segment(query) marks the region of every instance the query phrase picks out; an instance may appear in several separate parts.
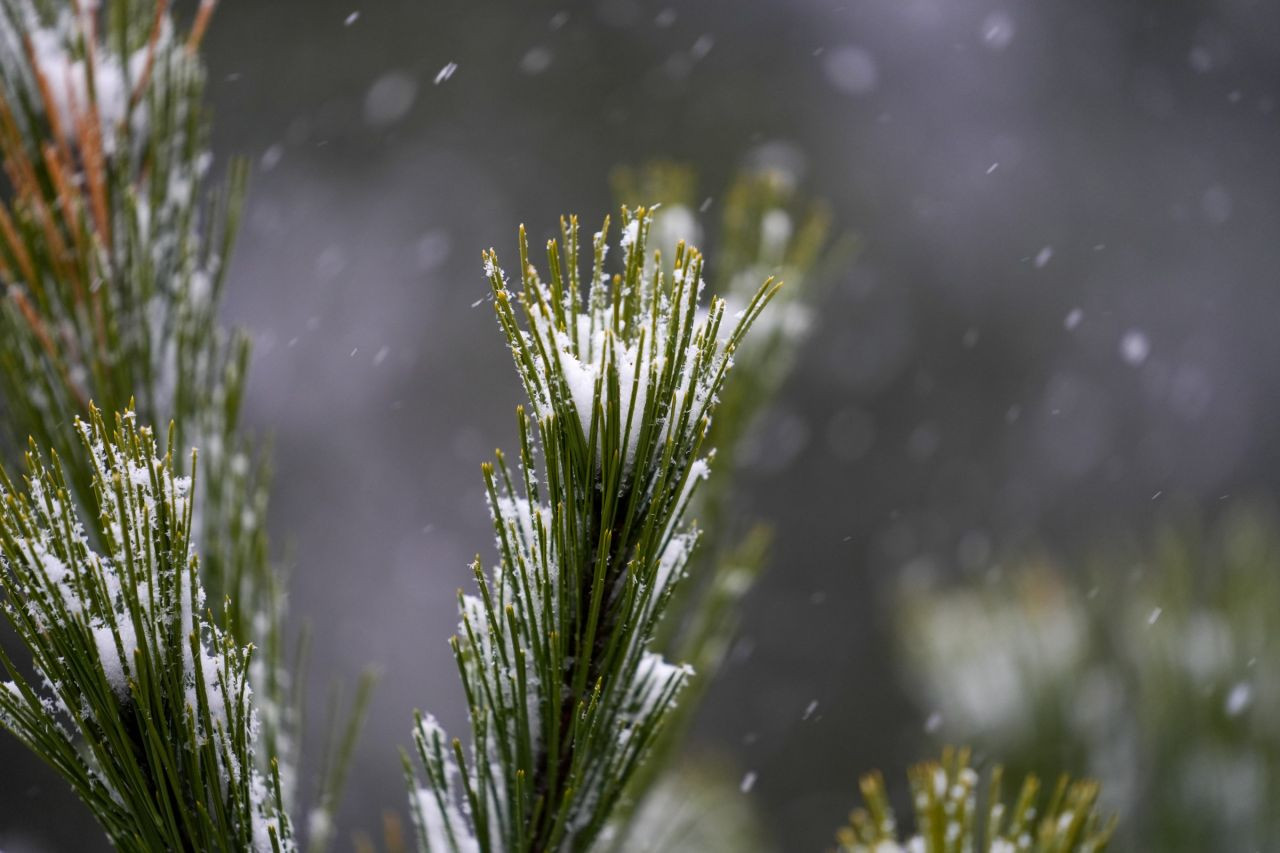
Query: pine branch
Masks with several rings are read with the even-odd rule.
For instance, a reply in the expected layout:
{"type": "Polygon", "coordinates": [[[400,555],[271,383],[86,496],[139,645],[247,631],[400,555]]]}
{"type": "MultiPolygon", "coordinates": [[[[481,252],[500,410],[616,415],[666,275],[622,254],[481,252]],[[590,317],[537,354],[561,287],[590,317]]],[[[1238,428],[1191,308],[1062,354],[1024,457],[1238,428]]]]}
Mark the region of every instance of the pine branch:
{"type": "MultiPolygon", "coordinates": [[[[771,530],[764,524],[745,532],[730,525],[727,510],[740,449],[790,372],[801,344],[807,338],[822,287],[856,252],[856,241],[847,235],[832,240],[831,214],[825,203],[805,201],[790,179],[776,172],[764,171],[739,174],[720,203],[719,244],[722,248],[710,275],[732,309],[748,301],[757,281],[769,276],[788,282],[745,347],[735,354],[735,381],[725,388],[707,441],[717,448],[717,464],[726,474],[700,492],[692,512],[714,532],[693,557],[699,583],[686,584],[673,604],[673,615],[665,623],[655,642],[665,653],[691,660],[707,677],[719,668],[737,626],[733,615],[740,600],[749,591],[767,559],[771,530]]],[[[651,188],[665,187],[669,193],[658,197],[687,199],[682,206],[692,204],[692,175],[684,170],[650,166],[642,177],[619,181],[651,188]]],[[[666,207],[657,216],[671,213],[666,207]]]]}
{"type": "MultiPolygon", "coordinates": [[[[283,581],[269,559],[265,525],[270,468],[245,435],[240,420],[249,355],[247,335],[219,327],[218,310],[248,169],[235,160],[221,189],[211,190],[204,66],[197,51],[216,4],[202,0],[185,31],[170,17],[168,0],[0,0],[0,151],[11,192],[0,199],[0,392],[7,412],[0,426],[0,451],[14,459],[29,435],[61,459],[72,503],[91,505],[93,471],[69,428],[77,417],[87,418],[90,399],[107,411],[134,410],[144,423],[173,423],[176,446],[202,448],[192,532],[201,553],[201,580],[215,600],[230,602],[217,616],[224,631],[257,647],[249,672],[261,715],[263,754],[277,755],[286,800],[295,799],[302,693],[289,674],[283,581]]],[[[326,824],[342,780],[324,780],[314,825],[326,824]]]]}
{"type": "Polygon", "coordinates": [[[457,739],[450,744],[432,718],[419,719],[414,738],[427,783],[418,788],[407,765],[422,846],[430,850],[585,850],[600,835],[670,712],[691,670],[668,662],[647,647],[677,586],[698,534],[684,520],[693,492],[709,470],[702,446],[733,355],[777,287],[768,280],[729,324],[720,298],[700,309],[703,259],[696,250],[678,244],[671,275],[664,274],[660,257],[646,253],[652,212],[622,209],[623,272],[610,276],[604,270],[608,222],[593,239],[593,263],[585,300],[580,302],[579,235],[576,219],[562,220],[560,238],[546,245],[551,280],[544,282],[530,263],[523,228],[520,237],[521,294],[513,298],[493,252],[484,254],[498,318],[532,406],[532,419],[519,410],[520,455],[515,473],[500,454],[484,471],[501,561],[490,577],[475,563],[478,596],[460,596],[462,623],[453,644],[471,713],[473,742],[468,756],[457,739]]]}
{"type": "Polygon", "coordinates": [[[341,799],[358,739],[365,720],[377,677],[373,670],[366,670],[360,679],[349,707],[344,712],[340,686],[336,683],[332,686],[327,713],[327,735],[323,743],[317,789],[313,806],[308,815],[307,838],[308,849],[316,853],[326,850],[335,833],[333,819],[341,799]]]}
{"type": "Polygon", "coordinates": [[[89,806],[116,848],[123,850],[286,850],[294,848],[277,772],[266,778],[257,768],[261,758],[275,771],[273,756],[262,754],[255,699],[248,683],[252,647],[241,647],[207,612],[193,542],[193,481],[174,459],[175,429],[161,458],[149,428],[137,425],[133,411],[118,416],[110,434],[97,409],[91,409],[91,421],[76,421],[80,455],[93,469],[92,499],[85,513],[76,510],[60,456],[47,456],[32,443],[23,491],[0,469],[0,611],[30,652],[34,679],[1,651],[0,662],[9,680],[0,685],[0,723],[55,768],[89,806]]]}
{"type": "Polygon", "coordinates": [[[215,596],[233,601],[225,626],[237,636],[254,638],[263,648],[257,687],[275,703],[265,719],[268,740],[274,741],[288,705],[278,671],[282,647],[279,585],[267,560],[263,518],[266,502],[266,471],[253,469],[251,451],[237,430],[249,350],[246,336],[221,331],[216,314],[244,184],[244,165],[234,164],[227,190],[212,197],[204,188],[210,161],[206,148],[203,66],[193,49],[197,33],[176,34],[163,3],[116,0],[100,13],[66,4],[0,0],[0,40],[7,44],[0,67],[0,153],[14,190],[10,202],[0,204],[0,277],[7,289],[0,301],[0,390],[9,410],[1,427],[16,448],[29,435],[64,459],[73,497],[84,504],[92,475],[67,427],[94,400],[107,411],[122,411],[132,403],[143,422],[174,422],[179,447],[204,447],[197,535],[204,555],[202,579],[215,596]]]}
{"type": "Polygon", "coordinates": [[[908,772],[917,832],[903,843],[882,777],[878,772],[863,777],[860,783],[865,806],[852,812],[849,824],[837,833],[838,849],[844,853],[959,853],[976,850],[991,853],[1090,853],[1105,849],[1114,830],[1114,820],[1104,821],[1094,813],[1100,787],[1095,783],[1061,777],[1042,807],[1041,785],[1035,776],[1026,776],[1014,801],[1005,800],[1002,790],[1003,770],[998,766],[991,771],[984,802],[979,806],[979,774],[970,767],[969,751],[945,749],[940,762],[924,762],[908,772]]]}
{"type": "Polygon", "coordinates": [[[730,767],[699,759],[689,760],[686,754],[665,771],[633,818],[633,824],[607,847],[622,853],[764,853],[772,849],[760,810],[751,798],[743,795],[740,775],[730,767]]]}
{"type": "MultiPolygon", "coordinates": [[[[717,468],[724,473],[698,492],[688,512],[710,531],[689,560],[690,581],[678,588],[652,646],[668,658],[690,661],[696,672],[654,750],[654,759],[639,770],[617,819],[619,843],[629,835],[625,827],[632,809],[640,808],[658,779],[666,756],[678,750],[700,700],[722,664],[736,634],[741,601],[752,588],[769,558],[773,530],[764,522],[745,529],[733,523],[728,512],[739,452],[789,373],[810,326],[822,286],[850,260],[857,247],[852,237],[831,238],[831,214],[824,204],[805,201],[787,176],[768,170],[742,172],[715,206],[720,213],[718,262],[707,272],[732,309],[750,299],[757,282],[770,275],[788,283],[773,301],[764,322],[757,324],[745,346],[735,353],[734,381],[724,388],[707,442],[717,449],[717,468]]],[[[625,200],[651,196],[671,201],[656,212],[654,229],[660,245],[675,244],[678,233],[700,230],[694,211],[697,204],[696,176],[690,168],[660,161],[637,170],[621,169],[614,175],[615,191],[625,200]]]]}
{"type": "Polygon", "coordinates": [[[1043,559],[1000,559],[1007,569],[998,576],[984,573],[982,582],[905,587],[896,618],[908,680],[922,708],[937,715],[940,732],[1001,756],[1009,767],[1026,771],[1059,766],[1100,780],[1108,807],[1123,815],[1116,839],[1127,848],[1191,851],[1207,849],[1269,849],[1280,835],[1280,672],[1280,526],[1274,505],[1239,501],[1215,508],[1213,521],[1182,506],[1152,534],[1122,547],[1111,543],[1080,570],[1043,559]]]}

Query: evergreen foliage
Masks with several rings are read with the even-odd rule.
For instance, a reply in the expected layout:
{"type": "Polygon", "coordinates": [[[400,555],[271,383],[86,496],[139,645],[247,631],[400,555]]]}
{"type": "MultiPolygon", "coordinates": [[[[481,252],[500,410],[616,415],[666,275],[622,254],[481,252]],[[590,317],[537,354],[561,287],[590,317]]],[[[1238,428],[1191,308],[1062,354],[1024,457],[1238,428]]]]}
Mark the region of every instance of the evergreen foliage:
{"type": "MultiPolygon", "coordinates": [[[[0,152],[7,180],[0,197],[0,389],[0,611],[31,660],[0,650],[0,724],[53,767],[88,805],[114,845],[123,850],[287,850],[296,848],[302,684],[286,663],[283,584],[265,542],[268,466],[239,425],[250,348],[245,334],[218,325],[218,308],[246,178],[243,163],[230,164],[224,186],[211,188],[201,43],[215,3],[202,0],[186,24],[171,16],[168,0],[0,0],[0,152]],[[168,423],[167,439],[159,446],[150,426],[168,423]],[[10,477],[21,457],[26,477],[10,477]]],[[[700,837],[689,816],[696,802],[736,816],[742,808],[677,775],[658,777],[686,724],[698,690],[723,660],[735,627],[734,613],[768,553],[768,528],[736,529],[726,523],[727,481],[709,468],[729,469],[751,426],[786,374],[808,320],[807,301],[822,268],[846,253],[830,246],[828,215],[775,174],[748,175],[725,197],[721,265],[711,270],[682,236],[696,231],[688,171],[662,168],[619,181],[623,191],[674,199],[665,210],[623,207],[618,272],[606,272],[609,222],[591,239],[589,271],[583,272],[578,222],[569,217],[546,247],[547,279],[534,268],[522,228],[518,293],[513,294],[492,250],[483,256],[499,322],[529,400],[517,413],[518,454],[482,466],[499,559],[488,571],[475,560],[476,594],[458,596],[462,622],[452,644],[470,714],[471,743],[447,738],[432,717],[419,715],[404,767],[419,845],[430,851],[644,850],[700,837]],[[722,296],[703,302],[704,274],[722,296]],[[696,519],[715,534],[702,546],[696,519]]],[[[334,837],[333,818],[371,686],[365,678],[347,715],[334,695],[316,795],[305,824],[308,846],[319,851],[334,837]]],[[[1042,850],[1075,850],[1062,839],[1106,841],[1091,814],[1096,786],[1062,786],[1049,806],[1057,830],[1038,824],[1042,850]]],[[[973,812],[966,755],[947,755],[941,768],[914,772],[922,799],[939,772],[958,788],[921,806],[922,827],[973,812]]],[[[849,839],[888,844],[891,835],[856,820],[849,839]]],[[[879,828],[888,810],[881,786],[863,785],[879,828]]],[[[1008,836],[1032,830],[1031,814],[1019,805],[1008,836]]]]}
{"type": "Polygon", "coordinates": [[[475,564],[479,595],[460,597],[462,623],[453,644],[471,715],[472,749],[447,739],[432,718],[418,718],[415,747],[427,780],[413,790],[412,805],[425,850],[586,850],[600,836],[692,672],[649,649],[649,642],[679,582],[698,534],[685,519],[691,496],[709,469],[703,443],[733,354],[777,287],[767,280],[729,323],[723,299],[699,308],[703,262],[699,252],[679,243],[670,275],[647,247],[653,212],[622,208],[622,273],[605,273],[608,221],[592,240],[593,258],[584,301],[579,266],[579,231],[576,219],[561,220],[561,237],[546,244],[550,278],[544,282],[530,262],[524,230],[520,237],[521,294],[513,298],[494,252],[484,255],[498,318],[532,406],[532,417],[519,410],[520,457],[514,475],[501,453],[484,471],[501,560],[489,577],[475,564]]]}
{"type": "MultiPolygon", "coordinates": [[[[90,417],[91,400],[105,412],[128,412],[141,423],[171,423],[173,447],[201,447],[189,534],[199,559],[200,583],[218,605],[215,621],[230,643],[253,643],[255,654],[246,660],[259,720],[258,773],[279,776],[281,798],[289,805],[297,798],[301,691],[296,662],[287,662],[283,582],[269,558],[264,528],[269,471],[239,426],[249,348],[246,334],[222,330],[216,317],[247,169],[232,162],[224,188],[210,190],[204,71],[198,51],[215,3],[202,1],[185,29],[171,17],[167,0],[113,0],[105,4],[59,0],[0,0],[0,146],[9,190],[0,199],[0,387],[6,409],[0,428],[0,452],[14,462],[28,437],[57,460],[69,507],[94,507],[95,460],[84,449],[71,424],[90,417]]],[[[326,747],[338,760],[326,761],[311,825],[327,827],[368,690],[367,680],[356,697],[354,711],[326,747]]],[[[106,547],[87,527],[91,547],[106,547]]],[[[127,800],[116,807],[146,807],[127,800]]]]}
{"type": "Polygon", "coordinates": [[[89,421],[75,423],[93,472],[92,497],[86,512],[77,512],[60,459],[31,447],[23,491],[0,471],[0,586],[5,596],[0,611],[31,654],[32,679],[2,651],[0,662],[10,680],[0,684],[0,722],[56,769],[91,808],[114,845],[123,850],[286,850],[294,847],[277,771],[267,778],[258,771],[259,727],[249,676],[251,649],[239,646],[207,613],[192,539],[194,511],[192,479],[174,458],[175,429],[161,457],[149,427],[137,425],[133,411],[117,417],[114,432],[109,432],[96,408],[89,421]]]}
{"type": "MultiPolygon", "coordinates": [[[[618,819],[622,823],[630,809],[641,808],[684,738],[701,697],[724,662],[737,631],[739,606],[765,567],[771,551],[772,529],[767,522],[733,523],[729,505],[740,453],[792,368],[800,343],[806,339],[819,289],[856,252],[856,241],[847,235],[832,239],[830,210],[822,203],[808,201],[797,191],[793,177],[773,169],[742,171],[714,206],[718,219],[711,229],[720,250],[705,274],[732,309],[749,301],[760,281],[770,277],[786,282],[735,356],[734,380],[723,388],[706,442],[715,449],[719,473],[694,494],[689,512],[706,531],[689,559],[686,581],[677,589],[653,640],[653,648],[669,659],[689,661],[695,672],[648,760],[637,773],[618,819]]],[[[695,174],[689,167],[660,161],[639,169],[619,169],[614,176],[616,194],[625,201],[644,197],[665,199],[663,206],[654,212],[654,241],[662,249],[703,230],[694,212],[698,203],[695,174]]],[[[619,829],[618,839],[630,838],[630,831],[619,829]]]]}
{"type": "Polygon", "coordinates": [[[223,617],[233,636],[253,640],[260,649],[254,682],[264,701],[264,738],[292,776],[292,701],[283,662],[283,597],[268,556],[264,527],[267,477],[238,428],[250,344],[244,333],[225,333],[216,322],[218,305],[246,171],[236,162],[223,192],[208,193],[207,121],[203,104],[204,70],[196,50],[214,4],[205,2],[187,34],[176,32],[164,3],[116,0],[98,12],[92,5],[2,0],[0,14],[0,149],[14,193],[0,204],[0,279],[7,289],[0,303],[0,388],[7,405],[2,431],[16,451],[28,435],[60,456],[75,501],[86,501],[93,472],[68,425],[87,414],[90,399],[106,412],[121,412],[131,405],[143,423],[174,423],[178,447],[202,447],[197,537],[202,557],[202,581],[214,597],[232,601],[223,617]]]}
{"type": "MultiPolygon", "coordinates": [[[[736,627],[736,607],[764,566],[772,531],[762,522],[745,531],[728,523],[728,502],[739,450],[792,367],[797,349],[812,323],[812,304],[821,281],[855,249],[852,238],[831,241],[830,213],[823,204],[804,201],[789,177],[774,171],[746,171],[732,182],[718,208],[722,213],[715,231],[720,252],[705,272],[715,292],[723,296],[732,313],[752,299],[760,281],[770,278],[786,282],[747,341],[734,355],[735,379],[723,388],[707,440],[717,453],[717,467],[724,472],[698,491],[692,512],[708,531],[690,560],[698,568],[679,592],[654,642],[666,655],[692,661],[699,672],[710,674],[718,669],[736,627]]],[[[691,170],[678,164],[656,163],[639,170],[620,170],[615,176],[617,194],[625,200],[643,197],[664,199],[663,206],[654,210],[655,241],[662,250],[702,230],[693,212],[695,180],[691,170]]]]}
{"type": "MultiPolygon", "coordinates": [[[[731,765],[704,759],[695,761],[682,760],[666,768],[626,824],[604,848],[622,853],[762,853],[774,849],[756,801],[744,792],[740,775],[734,775],[731,765]]],[[[649,760],[651,764],[661,764],[662,756],[654,755],[649,760]]]]}
{"type": "Polygon", "coordinates": [[[941,730],[948,738],[965,738],[1019,770],[1065,769],[1097,778],[1104,786],[1103,803],[1123,816],[1117,833],[1126,846],[1175,851],[1214,849],[1268,849],[1280,842],[1280,816],[1274,807],[1280,794],[1280,546],[1274,508],[1241,503],[1228,507],[1213,525],[1182,511],[1162,525],[1153,541],[1099,555],[1089,571],[1072,572],[1045,560],[1026,561],[978,587],[906,588],[898,610],[901,643],[911,682],[923,707],[938,714],[941,730]]]}

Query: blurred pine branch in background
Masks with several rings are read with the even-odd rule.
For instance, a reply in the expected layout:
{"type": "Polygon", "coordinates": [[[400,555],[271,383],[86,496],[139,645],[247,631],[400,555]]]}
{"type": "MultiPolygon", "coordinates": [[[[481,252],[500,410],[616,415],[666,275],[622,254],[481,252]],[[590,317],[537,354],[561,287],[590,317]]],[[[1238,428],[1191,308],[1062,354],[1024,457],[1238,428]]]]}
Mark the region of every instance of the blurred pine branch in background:
{"type": "Polygon", "coordinates": [[[970,766],[970,751],[946,748],[939,761],[929,761],[913,767],[908,774],[916,832],[902,842],[898,821],[890,804],[883,777],[877,772],[863,777],[860,784],[865,805],[852,813],[849,825],[838,832],[837,840],[840,853],[959,853],[978,850],[987,853],[1092,853],[1107,847],[1115,822],[1102,820],[1095,812],[1099,789],[1097,783],[1060,778],[1046,799],[1034,774],[1024,778],[1013,801],[1003,793],[1004,770],[999,765],[992,769],[982,797],[979,773],[970,766]]]}
{"type": "Polygon", "coordinates": [[[1046,561],[1035,561],[960,585],[935,588],[906,584],[899,608],[900,639],[909,678],[922,706],[947,739],[964,739],[1021,771],[1069,770],[1090,775],[1104,784],[1103,803],[1123,816],[1117,836],[1128,847],[1167,850],[1272,849],[1280,838],[1280,645],[1280,528],[1274,507],[1240,501],[1207,526],[1194,512],[1177,512],[1142,547],[1112,549],[1094,560],[1090,571],[1070,572],[1046,561]]]}
{"type": "Polygon", "coordinates": [[[696,672],[655,747],[655,759],[640,770],[630,792],[630,808],[639,807],[688,732],[700,699],[724,662],[737,632],[740,605],[769,561],[772,530],[767,522],[736,522],[731,506],[738,452],[784,382],[809,331],[825,285],[854,258],[858,242],[849,234],[833,237],[830,212],[824,204],[804,198],[791,175],[774,168],[745,169],[736,176],[721,198],[699,200],[695,170],[678,162],[658,161],[636,168],[619,168],[613,175],[615,194],[624,204],[646,198],[664,199],[654,214],[653,240],[658,249],[668,254],[680,239],[698,239],[706,232],[718,249],[706,275],[732,308],[748,299],[760,280],[771,276],[785,283],[743,347],[735,355],[734,379],[722,392],[707,440],[716,450],[716,464],[721,473],[695,494],[689,513],[706,531],[690,560],[687,582],[675,592],[668,617],[659,627],[653,645],[667,657],[690,662],[696,672]]]}

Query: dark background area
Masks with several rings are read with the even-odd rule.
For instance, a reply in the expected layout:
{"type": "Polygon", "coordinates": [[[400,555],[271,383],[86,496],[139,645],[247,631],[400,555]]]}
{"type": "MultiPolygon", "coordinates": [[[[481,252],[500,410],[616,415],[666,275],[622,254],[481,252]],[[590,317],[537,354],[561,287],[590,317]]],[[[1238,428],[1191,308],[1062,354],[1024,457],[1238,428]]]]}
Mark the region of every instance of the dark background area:
{"type": "MultiPolygon", "coordinates": [[[[856,775],[877,765],[891,772],[922,755],[924,711],[907,702],[892,655],[887,595],[895,578],[981,571],[1025,547],[1071,555],[1146,527],[1170,496],[1187,495],[1210,513],[1224,497],[1272,493],[1277,476],[1280,287],[1280,6],[1258,0],[916,0],[536,3],[289,0],[223,0],[207,42],[216,160],[244,154],[256,163],[250,203],[230,281],[226,317],[255,333],[249,423],[275,447],[274,540],[292,573],[292,614],[312,627],[316,708],[331,678],[352,682],[367,663],[383,671],[340,826],[371,831],[405,800],[396,747],[407,743],[413,707],[435,712],[452,733],[466,731],[461,693],[447,644],[472,555],[493,556],[478,467],[495,447],[512,448],[519,388],[487,303],[478,253],[489,245],[514,258],[516,224],[549,234],[561,212],[579,212],[589,227],[613,208],[607,176],[615,166],[671,157],[696,166],[712,220],[726,182],[743,164],[765,162],[789,169],[807,193],[832,203],[839,228],[859,235],[863,253],[827,287],[794,376],[767,417],[737,483],[743,513],[774,521],[779,535],[770,571],[749,600],[740,645],[707,699],[691,750],[712,751],[759,779],[750,794],[777,849],[821,849],[854,800],[856,775]]],[[[7,850],[82,850],[98,834],[55,777],[5,739],[0,846],[7,850]]]]}

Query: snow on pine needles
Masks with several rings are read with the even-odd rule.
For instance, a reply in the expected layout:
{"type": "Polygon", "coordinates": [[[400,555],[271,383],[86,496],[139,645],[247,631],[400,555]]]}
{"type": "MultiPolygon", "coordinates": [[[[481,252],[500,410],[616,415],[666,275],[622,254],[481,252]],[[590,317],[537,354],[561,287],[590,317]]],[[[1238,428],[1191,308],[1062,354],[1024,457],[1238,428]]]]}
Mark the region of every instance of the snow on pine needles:
{"type": "Polygon", "coordinates": [[[738,317],[727,322],[723,299],[701,305],[703,259],[697,250],[679,243],[671,267],[646,249],[653,212],[622,208],[622,271],[605,272],[609,220],[593,239],[589,281],[579,278],[579,227],[575,218],[561,220],[560,239],[547,242],[548,280],[530,262],[527,235],[520,229],[520,294],[512,294],[495,252],[483,255],[497,316],[532,406],[518,411],[519,459],[513,469],[502,453],[483,469],[500,560],[489,574],[474,564],[478,594],[460,596],[461,625],[452,643],[471,711],[472,746],[448,741],[434,719],[420,717],[415,732],[416,755],[426,773],[425,785],[410,777],[414,817],[425,849],[447,851],[585,848],[604,831],[692,671],[647,647],[683,572],[698,535],[684,515],[696,486],[710,472],[703,442],[734,352],[777,287],[766,280],[738,317]]]}
{"type": "Polygon", "coordinates": [[[0,723],[58,769],[93,810],[113,844],[122,850],[201,849],[287,850],[293,847],[291,828],[283,809],[278,772],[267,778],[258,769],[259,721],[248,675],[252,652],[218,627],[207,609],[192,537],[192,481],[173,456],[174,430],[162,456],[149,427],[138,425],[132,411],[118,416],[111,432],[95,408],[88,422],[77,420],[77,430],[93,469],[92,506],[77,510],[57,455],[48,456],[32,445],[23,489],[0,471],[0,612],[30,653],[34,680],[4,652],[0,656],[6,679],[0,693],[0,723]]]}

